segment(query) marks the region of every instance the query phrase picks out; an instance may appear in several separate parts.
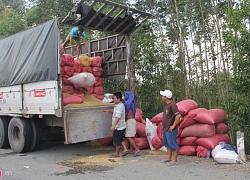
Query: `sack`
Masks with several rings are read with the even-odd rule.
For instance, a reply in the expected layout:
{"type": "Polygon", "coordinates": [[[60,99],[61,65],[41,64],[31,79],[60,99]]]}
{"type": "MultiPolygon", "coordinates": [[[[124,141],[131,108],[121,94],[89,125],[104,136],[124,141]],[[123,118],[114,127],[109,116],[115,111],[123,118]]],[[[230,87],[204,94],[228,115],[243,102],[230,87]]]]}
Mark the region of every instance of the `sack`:
{"type": "Polygon", "coordinates": [[[185,115],[186,114],[191,110],[198,108],[198,104],[193,100],[189,99],[185,100],[184,100],[177,103],[176,104],[179,110],[181,115],[185,115]]]}
{"type": "Polygon", "coordinates": [[[91,65],[92,61],[89,56],[85,55],[81,55],[80,54],[79,59],[81,62],[83,66],[88,67],[91,65]]]}
{"type": "Polygon", "coordinates": [[[219,163],[243,163],[241,159],[239,158],[238,154],[234,151],[223,149],[222,149],[220,145],[217,145],[212,151],[212,156],[214,157],[215,161],[217,161],[219,163]]]}
{"type": "Polygon", "coordinates": [[[224,110],[222,109],[211,109],[206,111],[205,111],[198,114],[196,115],[198,116],[194,117],[194,120],[201,123],[209,124],[213,124],[222,122],[226,119],[226,115],[224,110]]]}
{"type": "Polygon", "coordinates": [[[191,125],[196,123],[196,122],[193,118],[197,116],[197,114],[201,113],[202,112],[207,110],[204,108],[198,108],[196,109],[190,110],[183,118],[183,119],[180,124],[180,127],[183,128],[184,128],[191,125]]]}
{"type": "Polygon", "coordinates": [[[70,82],[81,87],[88,87],[93,86],[93,85],[95,81],[95,76],[94,78],[93,74],[89,73],[80,73],[78,74],[73,76],[67,79],[70,81],[70,82]]]}
{"type": "Polygon", "coordinates": [[[215,125],[211,125],[205,124],[195,123],[197,124],[194,124],[184,128],[181,133],[180,137],[210,137],[215,135],[215,125]]]}
{"type": "Polygon", "coordinates": [[[146,134],[149,145],[151,150],[154,150],[155,149],[152,144],[152,140],[156,135],[157,137],[157,131],[156,133],[157,126],[156,126],[149,121],[147,117],[146,120],[146,127],[145,131],[146,129],[146,134]]]}
{"type": "Polygon", "coordinates": [[[91,57],[92,62],[91,66],[94,67],[101,67],[102,63],[102,58],[99,56],[94,56],[96,57],[91,57]]]}

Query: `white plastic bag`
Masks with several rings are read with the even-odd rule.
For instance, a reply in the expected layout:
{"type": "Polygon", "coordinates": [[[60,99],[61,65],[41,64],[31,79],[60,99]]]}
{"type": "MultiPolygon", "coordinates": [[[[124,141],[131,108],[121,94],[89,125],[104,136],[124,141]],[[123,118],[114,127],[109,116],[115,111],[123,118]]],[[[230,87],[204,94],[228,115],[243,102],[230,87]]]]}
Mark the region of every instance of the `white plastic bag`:
{"type": "Polygon", "coordinates": [[[217,145],[212,151],[212,156],[214,157],[215,161],[217,161],[219,163],[243,163],[241,159],[239,158],[238,154],[234,151],[229,150],[225,149],[222,149],[220,145],[217,145]]]}
{"type": "Polygon", "coordinates": [[[89,73],[80,73],[78,74],[73,76],[67,79],[71,82],[71,83],[81,87],[88,87],[92,86],[95,82],[95,78],[93,74],[89,73]]]}
{"type": "Polygon", "coordinates": [[[153,137],[157,135],[157,126],[153,124],[152,123],[147,117],[146,120],[146,127],[145,131],[146,129],[146,134],[149,145],[151,150],[152,150],[156,149],[153,147],[151,142],[153,137]]]}

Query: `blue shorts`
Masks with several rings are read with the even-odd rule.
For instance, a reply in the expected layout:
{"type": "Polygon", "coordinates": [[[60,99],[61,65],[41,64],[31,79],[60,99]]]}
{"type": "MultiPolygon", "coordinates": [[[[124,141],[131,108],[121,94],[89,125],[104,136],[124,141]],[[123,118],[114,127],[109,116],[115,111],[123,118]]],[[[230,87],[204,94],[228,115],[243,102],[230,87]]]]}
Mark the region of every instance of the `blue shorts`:
{"type": "Polygon", "coordinates": [[[121,146],[122,144],[121,143],[125,140],[123,140],[125,132],[125,129],[121,130],[115,130],[113,131],[114,143],[115,146],[121,146]]]}
{"type": "Polygon", "coordinates": [[[169,148],[173,151],[177,150],[179,148],[176,137],[178,132],[178,129],[173,129],[175,130],[169,131],[163,130],[163,142],[165,147],[169,148]]]}

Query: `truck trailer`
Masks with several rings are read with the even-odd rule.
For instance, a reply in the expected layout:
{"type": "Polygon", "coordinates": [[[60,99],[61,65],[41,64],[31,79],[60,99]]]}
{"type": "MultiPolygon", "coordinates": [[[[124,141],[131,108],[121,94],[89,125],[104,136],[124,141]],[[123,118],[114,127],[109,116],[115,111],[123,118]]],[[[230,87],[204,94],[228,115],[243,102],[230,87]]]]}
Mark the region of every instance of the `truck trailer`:
{"type": "MultiPolygon", "coordinates": [[[[60,53],[60,27],[64,24],[75,26],[81,25],[87,28],[112,33],[110,36],[89,42],[91,49],[91,56],[102,56],[102,67],[104,70],[102,77],[117,80],[127,78],[130,89],[131,83],[130,52],[130,34],[134,31],[151,16],[150,14],[127,7],[113,2],[102,0],[97,0],[87,1],[83,0],[76,3],[73,8],[63,20],[56,18],[21,32],[0,40],[0,144],[0,148],[7,148],[10,146],[13,151],[17,153],[27,152],[39,149],[43,139],[43,130],[47,127],[57,127],[61,128],[64,134],[65,144],[70,144],[103,138],[112,136],[110,129],[111,123],[111,115],[102,111],[105,109],[113,109],[114,105],[101,104],[93,106],[71,107],[65,107],[63,104],[63,87],[61,71],[61,65],[62,59],[60,53]],[[109,12],[106,8],[110,8],[109,12]]],[[[71,46],[64,49],[64,53],[75,55],[75,53],[71,46]]],[[[87,54],[87,49],[82,45],[82,54],[87,54]]]]}

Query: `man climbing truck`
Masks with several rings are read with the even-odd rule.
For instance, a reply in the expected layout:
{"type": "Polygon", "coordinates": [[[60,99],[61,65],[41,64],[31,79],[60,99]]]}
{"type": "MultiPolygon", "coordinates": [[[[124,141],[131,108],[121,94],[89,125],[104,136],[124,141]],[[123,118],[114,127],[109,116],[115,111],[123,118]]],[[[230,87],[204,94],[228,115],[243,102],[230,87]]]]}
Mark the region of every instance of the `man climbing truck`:
{"type": "MultiPolygon", "coordinates": [[[[112,136],[110,130],[111,119],[110,115],[103,112],[103,110],[108,108],[113,109],[113,104],[106,105],[100,101],[96,103],[86,103],[89,101],[96,101],[93,96],[81,95],[83,102],[76,105],[72,104],[64,106],[65,93],[63,93],[66,86],[62,81],[62,74],[65,73],[62,67],[62,59],[60,55],[60,44],[59,23],[58,19],[53,19],[37,26],[0,40],[0,130],[0,148],[6,148],[10,146],[13,151],[17,153],[26,152],[38,149],[41,144],[43,131],[45,127],[57,127],[64,132],[65,140],[65,144],[77,143],[112,136]]],[[[101,54],[103,71],[102,78],[123,79],[126,73],[130,83],[130,74],[129,39],[129,35],[141,25],[150,15],[144,12],[136,10],[111,2],[103,0],[95,0],[89,5],[83,0],[77,3],[62,22],[74,26],[82,25],[86,28],[110,32],[115,35],[89,42],[91,49],[91,57],[101,54]],[[102,7],[112,7],[112,12],[119,12],[116,15],[109,12],[106,15],[101,8],[95,6],[97,2],[102,3],[102,7]],[[80,14],[80,18],[76,18],[76,14],[80,14]]],[[[71,47],[65,49],[64,53],[75,55],[71,47]]],[[[87,54],[87,50],[83,49],[82,53],[87,54]]]]}

